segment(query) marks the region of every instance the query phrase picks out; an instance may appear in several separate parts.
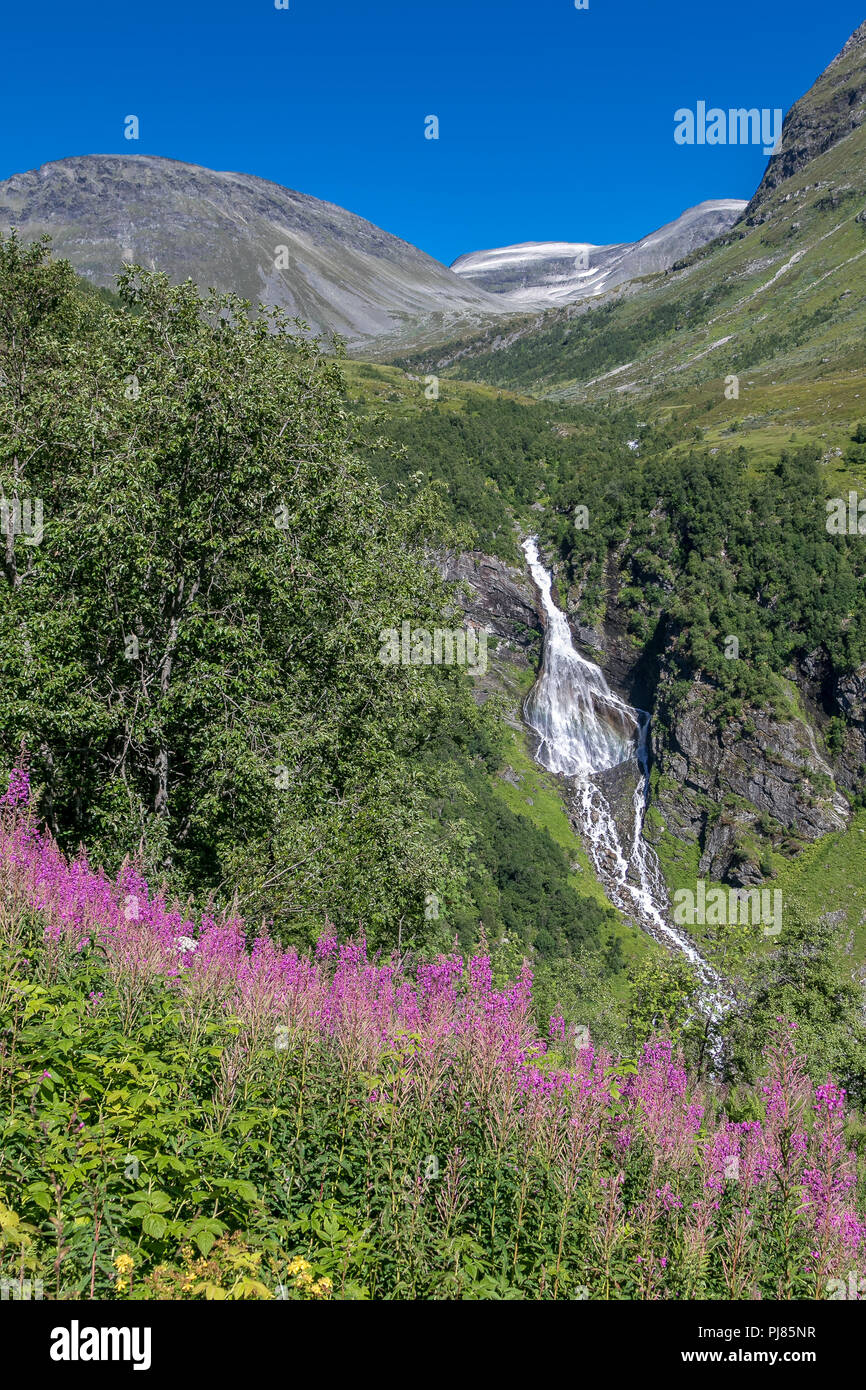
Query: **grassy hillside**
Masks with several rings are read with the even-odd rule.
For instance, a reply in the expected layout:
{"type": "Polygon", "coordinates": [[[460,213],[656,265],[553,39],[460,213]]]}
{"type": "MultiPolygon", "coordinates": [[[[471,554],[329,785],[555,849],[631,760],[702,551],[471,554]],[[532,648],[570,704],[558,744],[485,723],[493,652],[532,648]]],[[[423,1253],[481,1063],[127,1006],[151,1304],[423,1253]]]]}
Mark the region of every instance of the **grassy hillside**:
{"type": "Polygon", "coordinates": [[[526,531],[536,529],[541,512],[563,480],[572,477],[581,463],[593,464],[601,475],[619,468],[628,458],[627,438],[636,430],[635,418],[627,409],[609,417],[570,403],[542,403],[514,392],[436,376],[436,399],[427,398],[426,378],[396,368],[351,362],[343,363],[347,397],[357,428],[358,443],[390,502],[407,494],[412,497],[431,483],[443,484],[446,516],[461,531],[464,542],[522,567],[524,562],[516,543],[515,523],[526,531]]]}
{"type": "MultiPolygon", "coordinates": [[[[660,275],[648,276],[599,298],[467,333],[399,360],[412,375],[441,374],[443,391],[468,382],[536,397],[553,413],[584,407],[581,443],[537,479],[534,526],[547,543],[561,599],[580,623],[605,629],[605,645],[643,655],[649,700],[657,678],[668,683],[665,708],[656,710],[656,729],[662,734],[696,679],[711,690],[709,737],[748,710],[774,709],[781,717],[810,720],[796,682],[796,662],[810,651],[831,653],[827,690],[863,661],[864,568],[859,537],[827,537],[823,499],[866,492],[866,129],[866,43],[862,28],[787,117],[780,147],[743,219],[730,231],[660,275]],[[590,443],[592,428],[616,433],[616,450],[601,460],[590,443]],[[726,633],[738,635],[741,659],[722,660],[726,633]],[[589,508],[589,529],[575,525],[576,504],[589,508]]],[[[753,854],[799,906],[820,915],[819,862],[828,896],[855,934],[855,959],[862,959],[862,930],[856,877],[841,868],[859,845],[855,827],[792,862],[755,837],[753,854]]],[[[697,875],[698,846],[673,838],[652,812],[650,821],[670,886],[697,875]]],[[[815,729],[818,753],[830,758],[833,728],[815,729]]]]}
{"type": "MultiPolygon", "coordinates": [[[[788,385],[796,403],[812,409],[811,391],[825,385],[830,395],[863,370],[863,341],[866,317],[866,127],[859,126],[765,194],[756,226],[740,222],[730,233],[690,255],[669,272],[645,279],[593,304],[583,303],[458,341],[453,346],[402,365],[444,372],[536,394],[580,400],[657,396],[678,402],[698,387],[723,399],[725,376],[740,375],[740,412],[761,411],[765,392],[788,385]],[[802,385],[807,393],[804,403],[795,398],[802,385]]],[[[849,395],[856,395],[858,376],[849,395]]]]}

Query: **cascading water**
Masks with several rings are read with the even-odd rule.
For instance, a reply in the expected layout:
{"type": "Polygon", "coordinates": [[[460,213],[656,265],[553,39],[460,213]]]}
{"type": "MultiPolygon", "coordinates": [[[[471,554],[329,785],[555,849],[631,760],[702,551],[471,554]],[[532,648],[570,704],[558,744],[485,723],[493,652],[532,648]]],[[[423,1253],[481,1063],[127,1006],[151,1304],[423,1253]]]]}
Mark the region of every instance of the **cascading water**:
{"type": "Polygon", "coordinates": [[[540,562],[537,541],[533,536],[522,543],[529,568],[539,592],[547,622],[541,674],[524,704],[524,718],[540,739],[535,758],[546,768],[572,781],[574,815],[592,863],[611,900],[630,917],[636,918],[650,934],[674,948],[689,960],[708,989],[706,1002],[715,1016],[723,1006],[724,987],[718,974],[706,963],[690,939],[671,923],[666,890],[657,857],[642,835],[649,790],[648,741],[649,715],[628,705],[611,691],[600,668],[575,652],[567,618],[552,600],[552,578],[540,562]],[[611,804],[596,778],[607,771],[633,761],[637,781],[630,804],[630,828],[624,844],[611,804]]]}

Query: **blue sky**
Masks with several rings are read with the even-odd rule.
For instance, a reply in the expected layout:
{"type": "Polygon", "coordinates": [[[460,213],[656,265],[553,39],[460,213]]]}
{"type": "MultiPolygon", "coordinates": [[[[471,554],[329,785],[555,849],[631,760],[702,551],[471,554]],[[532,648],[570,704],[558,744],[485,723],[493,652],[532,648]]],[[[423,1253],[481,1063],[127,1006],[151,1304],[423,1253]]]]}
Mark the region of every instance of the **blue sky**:
{"type": "Polygon", "coordinates": [[[0,179],[64,156],[92,153],[149,153],[258,175],[345,206],[448,263],[462,252],[530,240],[631,241],[707,197],[750,197],[767,162],[759,147],[678,146],[673,141],[674,110],[705,100],[709,106],[789,109],[866,16],[865,0],[726,0],[592,0],[579,12],[569,0],[289,0],[289,10],[275,10],[273,0],[140,0],[135,4],[19,0],[18,13],[9,0],[4,18],[4,69],[0,95],[0,179]],[[424,139],[424,118],[434,113],[440,120],[440,140],[424,139]],[[139,116],[140,140],[124,140],[124,116],[139,116]]]}

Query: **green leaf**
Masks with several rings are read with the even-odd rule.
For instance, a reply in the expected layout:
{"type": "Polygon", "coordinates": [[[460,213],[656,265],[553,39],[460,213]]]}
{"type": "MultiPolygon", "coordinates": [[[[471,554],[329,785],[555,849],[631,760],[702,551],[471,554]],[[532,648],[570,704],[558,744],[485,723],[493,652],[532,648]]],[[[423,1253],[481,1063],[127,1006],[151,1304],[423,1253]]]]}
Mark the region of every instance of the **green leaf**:
{"type": "Polygon", "coordinates": [[[197,1232],[194,1237],[195,1243],[203,1256],[207,1256],[213,1245],[216,1238],[212,1231],[205,1229],[197,1232]]]}
{"type": "Polygon", "coordinates": [[[51,1197],[50,1190],[47,1184],[39,1182],[31,1184],[25,1189],[25,1195],[38,1206],[42,1209],[47,1211],[51,1209],[52,1202],[51,1197]]]}

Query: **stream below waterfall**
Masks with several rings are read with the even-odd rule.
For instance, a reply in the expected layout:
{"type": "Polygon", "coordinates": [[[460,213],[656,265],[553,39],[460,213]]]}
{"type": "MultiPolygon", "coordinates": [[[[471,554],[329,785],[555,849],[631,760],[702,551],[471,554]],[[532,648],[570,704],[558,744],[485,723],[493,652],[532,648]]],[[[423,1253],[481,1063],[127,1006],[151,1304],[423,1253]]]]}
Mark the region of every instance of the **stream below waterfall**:
{"type": "Polygon", "coordinates": [[[612,902],[629,918],[638,922],[650,935],[688,959],[707,988],[705,1002],[716,1017],[728,998],[721,978],[703,958],[690,938],[672,922],[666,888],[657,857],[642,835],[649,793],[649,713],[633,708],[611,691],[600,668],[575,651],[568,619],[552,598],[552,576],[541,563],[535,536],[522,542],[529,569],[540,596],[546,620],[541,672],[524,705],[524,719],[540,740],[534,757],[544,768],[567,779],[571,814],[598,877],[612,902]]]}

